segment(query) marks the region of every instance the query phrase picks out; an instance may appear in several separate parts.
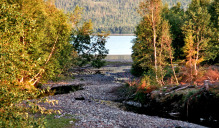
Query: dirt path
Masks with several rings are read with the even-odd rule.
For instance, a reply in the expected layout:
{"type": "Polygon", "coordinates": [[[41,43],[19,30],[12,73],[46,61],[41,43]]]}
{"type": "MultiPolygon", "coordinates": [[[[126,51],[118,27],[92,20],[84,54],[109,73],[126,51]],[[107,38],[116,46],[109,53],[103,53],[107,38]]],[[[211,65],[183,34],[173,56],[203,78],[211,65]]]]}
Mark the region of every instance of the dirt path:
{"type": "Polygon", "coordinates": [[[128,69],[125,69],[118,72],[109,71],[106,75],[97,74],[89,75],[84,75],[76,76],[76,79],[63,83],[56,83],[52,85],[55,86],[75,85],[84,84],[83,89],[72,93],[50,96],[49,99],[59,100],[59,104],[54,107],[49,106],[56,109],[62,109],[63,113],[58,117],[68,114],[74,115],[79,121],[75,123],[72,127],[85,128],[155,128],[160,127],[164,128],[181,127],[187,127],[198,128],[203,127],[198,125],[190,123],[157,117],[148,116],[125,111],[120,108],[121,103],[113,102],[113,101],[118,99],[119,97],[113,92],[116,88],[121,86],[122,84],[117,81],[119,77],[126,76],[124,77],[129,77],[128,69]]]}

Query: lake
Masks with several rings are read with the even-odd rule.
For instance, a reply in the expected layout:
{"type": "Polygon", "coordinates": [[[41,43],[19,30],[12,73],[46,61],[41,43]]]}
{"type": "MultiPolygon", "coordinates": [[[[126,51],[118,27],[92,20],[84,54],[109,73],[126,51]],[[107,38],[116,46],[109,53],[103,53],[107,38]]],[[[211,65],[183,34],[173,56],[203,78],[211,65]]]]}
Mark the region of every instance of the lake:
{"type": "Polygon", "coordinates": [[[109,55],[131,55],[132,51],[132,45],[131,41],[136,37],[134,36],[109,36],[109,37],[106,44],[106,48],[109,49],[109,55]]]}

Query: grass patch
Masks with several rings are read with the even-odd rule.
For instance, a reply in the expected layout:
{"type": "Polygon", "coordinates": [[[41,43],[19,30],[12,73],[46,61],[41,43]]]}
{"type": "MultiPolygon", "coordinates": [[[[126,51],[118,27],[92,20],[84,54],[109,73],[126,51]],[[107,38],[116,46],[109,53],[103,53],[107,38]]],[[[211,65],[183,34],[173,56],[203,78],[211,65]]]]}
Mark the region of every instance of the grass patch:
{"type": "Polygon", "coordinates": [[[70,126],[74,125],[74,123],[78,120],[76,119],[71,115],[66,115],[63,117],[58,118],[54,117],[57,115],[55,114],[50,114],[52,115],[48,115],[45,117],[46,119],[47,124],[46,122],[46,128],[59,128],[70,127],[70,126]]]}

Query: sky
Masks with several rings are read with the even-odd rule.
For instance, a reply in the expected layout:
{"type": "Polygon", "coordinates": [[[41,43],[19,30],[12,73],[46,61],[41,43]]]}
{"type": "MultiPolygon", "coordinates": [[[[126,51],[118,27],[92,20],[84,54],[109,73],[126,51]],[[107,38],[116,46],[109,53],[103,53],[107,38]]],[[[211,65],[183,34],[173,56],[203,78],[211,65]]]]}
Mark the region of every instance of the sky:
{"type": "Polygon", "coordinates": [[[131,44],[132,39],[136,38],[133,36],[109,36],[109,40],[108,38],[106,45],[106,48],[109,49],[109,55],[131,55],[132,49],[131,50],[132,46],[132,42],[131,44]]]}

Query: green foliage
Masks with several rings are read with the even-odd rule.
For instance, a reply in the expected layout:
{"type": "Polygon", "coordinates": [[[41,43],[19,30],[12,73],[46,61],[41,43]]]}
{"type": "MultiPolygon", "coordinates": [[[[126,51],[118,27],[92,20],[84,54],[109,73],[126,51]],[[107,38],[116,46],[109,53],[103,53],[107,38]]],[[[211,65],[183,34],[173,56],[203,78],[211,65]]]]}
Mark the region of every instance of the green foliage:
{"type": "Polygon", "coordinates": [[[143,73],[148,71],[150,69],[147,68],[143,69],[140,65],[134,64],[133,64],[131,69],[131,73],[135,76],[139,77],[142,76],[143,73]]]}
{"type": "Polygon", "coordinates": [[[148,99],[148,96],[142,91],[137,91],[135,96],[134,100],[141,103],[146,103],[148,99]]]}
{"type": "Polygon", "coordinates": [[[179,92],[183,94],[182,100],[183,102],[181,103],[185,103],[190,99],[188,98],[193,98],[193,99],[196,97],[192,97],[193,95],[199,92],[199,90],[195,89],[191,89],[186,91],[183,91],[179,92]]]}
{"type": "Polygon", "coordinates": [[[14,74],[14,78],[21,82],[32,82],[33,85],[42,80],[46,80],[51,78],[62,71],[61,68],[70,60],[69,56],[73,50],[69,42],[70,27],[67,21],[67,17],[60,11],[53,6],[48,3],[44,3],[42,0],[38,0],[34,2],[26,1],[18,2],[13,4],[9,4],[5,2],[0,6],[4,9],[1,9],[1,27],[0,31],[2,40],[0,49],[2,54],[1,57],[1,62],[3,63],[1,69],[5,69],[1,73],[4,74],[3,78],[7,78],[7,75],[14,74]],[[67,47],[71,47],[67,49],[63,49],[67,47]]]}
{"type": "Polygon", "coordinates": [[[110,31],[111,33],[115,33],[119,34],[123,33],[124,34],[131,34],[135,30],[135,26],[137,23],[139,19],[139,17],[136,12],[136,8],[140,0],[130,0],[126,1],[116,0],[94,0],[90,1],[80,0],[57,0],[56,2],[56,6],[63,9],[67,12],[72,12],[75,7],[78,6],[82,7],[84,9],[83,13],[84,12],[82,16],[84,21],[86,21],[90,19],[94,22],[94,29],[95,33],[105,31],[110,31]]]}
{"type": "Polygon", "coordinates": [[[108,50],[105,48],[106,40],[109,34],[104,32],[96,34],[93,33],[93,25],[90,19],[88,22],[86,22],[82,23],[80,20],[74,21],[75,17],[80,17],[81,9],[82,8],[76,7],[74,12],[71,15],[71,20],[73,27],[74,25],[73,31],[71,36],[73,44],[73,46],[78,55],[77,62],[76,60],[76,65],[80,66],[84,66],[88,64],[90,64],[94,67],[99,68],[103,66],[105,62],[103,60],[106,56],[108,54],[108,50]]]}
{"type": "MultiPolygon", "coordinates": [[[[217,24],[218,20],[217,7],[217,1],[193,0],[186,12],[182,8],[180,3],[170,8],[166,5],[163,6],[161,16],[161,22],[157,25],[156,40],[156,50],[158,70],[159,70],[157,75],[162,78],[165,74],[164,66],[169,64],[170,60],[172,67],[174,67],[172,61],[179,61],[187,58],[187,65],[192,64],[196,75],[197,73],[198,64],[204,61],[210,63],[218,63],[218,29],[217,24]]],[[[142,19],[136,28],[136,39],[132,40],[134,44],[132,48],[133,49],[132,58],[134,63],[131,71],[139,76],[139,75],[152,69],[156,69],[156,65],[154,68],[154,64],[156,59],[154,55],[155,50],[153,44],[152,44],[154,36],[153,35],[153,28],[151,22],[147,19],[147,15],[143,16],[142,19]]],[[[144,9],[142,13],[144,14],[144,9]]]]}
{"type": "Polygon", "coordinates": [[[136,29],[137,29],[135,33],[136,35],[136,39],[133,40],[134,45],[132,46],[133,54],[132,52],[133,66],[133,70],[137,72],[135,73],[140,73],[140,74],[144,72],[145,71],[149,71],[147,70],[152,69],[153,65],[153,58],[154,60],[153,52],[154,52],[153,48],[153,44],[151,43],[152,39],[152,30],[151,26],[150,26],[148,21],[147,21],[143,18],[141,22],[139,24],[136,29]]]}
{"type": "Polygon", "coordinates": [[[96,60],[92,61],[91,65],[96,68],[100,68],[104,66],[105,66],[106,61],[99,59],[94,59],[96,60]]]}
{"type": "Polygon", "coordinates": [[[156,75],[154,69],[150,69],[152,70],[149,70],[143,74],[143,79],[147,79],[148,83],[150,83],[150,85],[156,87],[158,84],[156,80],[155,81],[156,77],[155,79],[156,75]]]}
{"type": "Polygon", "coordinates": [[[99,68],[103,66],[105,62],[103,60],[106,56],[108,54],[108,50],[105,47],[106,41],[108,34],[99,34],[95,36],[91,36],[86,34],[77,34],[77,35],[73,41],[73,44],[75,48],[79,55],[77,65],[79,66],[83,66],[87,64],[91,64],[94,68],[95,67],[99,68]]]}
{"type": "Polygon", "coordinates": [[[128,99],[130,96],[132,99],[133,100],[139,102],[143,104],[145,104],[150,101],[150,97],[152,92],[153,91],[159,88],[157,85],[159,84],[155,81],[154,82],[155,76],[155,74],[153,75],[149,73],[147,74],[146,74],[140,78],[139,79],[135,79],[128,81],[125,87],[123,88],[127,91],[125,91],[125,95],[128,95],[128,99]],[[151,75],[148,75],[149,74],[151,75]]]}
{"type": "MultiPolygon", "coordinates": [[[[193,0],[189,7],[189,8],[186,13],[186,16],[187,20],[184,25],[183,29],[185,33],[188,32],[192,32],[193,40],[195,44],[196,49],[198,53],[195,54],[201,54],[199,55],[200,57],[198,58],[201,58],[205,56],[203,52],[205,52],[206,47],[208,46],[209,42],[211,39],[211,35],[212,33],[210,25],[210,19],[211,15],[208,12],[208,8],[210,4],[210,0],[196,0],[198,1],[193,0]],[[201,51],[198,51],[199,50],[201,51]]],[[[207,58],[202,58],[205,59],[207,58]]]]}
{"type": "Polygon", "coordinates": [[[46,118],[46,128],[61,128],[71,126],[76,122],[76,119],[73,118],[72,115],[66,115],[63,117],[58,118],[55,116],[59,116],[60,115],[50,114],[52,115],[48,115],[44,118],[46,118]],[[72,121],[72,124],[69,123],[72,121]]]}
{"type": "MultiPolygon", "coordinates": [[[[90,20],[91,18],[94,24],[94,32],[109,31],[114,34],[130,34],[134,33],[135,29],[135,27],[138,23],[140,19],[140,17],[137,13],[136,9],[138,6],[138,4],[143,0],[93,0],[56,0],[56,6],[59,8],[63,9],[67,12],[72,12],[75,7],[78,6],[82,7],[84,10],[84,12],[82,16],[84,21],[90,20]]],[[[163,0],[163,3],[167,3],[172,6],[176,4],[177,2],[181,2],[184,9],[186,9],[188,4],[192,1],[190,0],[163,0]]]]}
{"type": "Polygon", "coordinates": [[[172,35],[172,44],[174,51],[174,56],[175,60],[178,59],[184,59],[184,55],[182,49],[182,48],[184,45],[185,44],[183,38],[184,40],[184,36],[182,32],[182,27],[185,20],[184,17],[184,11],[181,7],[181,3],[176,3],[178,4],[174,6],[169,9],[168,4],[164,5],[163,10],[162,17],[168,21],[171,27],[170,26],[170,30],[172,35]]]}
{"type": "Polygon", "coordinates": [[[25,127],[29,128],[34,127],[39,127],[44,128],[46,123],[45,118],[39,117],[38,119],[37,115],[42,114],[49,114],[52,112],[57,112],[59,111],[48,110],[43,107],[40,106],[39,103],[44,103],[55,104],[53,103],[57,101],[49,101],[45,99],[31,100],[27,100],[30,99],[34,99],[38,97],[39,95],[43,94],[43,92],[33,88],[32,90],[28,90],[23,88],[24,85],[18,85],[18,83],[12,83],[14,82],[9,83],[3,82],[5,83],[1,83],[0,90],[0,126],[4,128],[12,128],[10,127],[16,128],[25,127]]]}
{"type": "Polygon", "coordinates": [[[0,126],[3,127],[31,127],[29,126],[36,127],[43,126],[44,124],[42,119],[36,120],[34,120],[34,118],[29,116],[28,112],[21,104],[19,105],[22,101],[35,95],[37,95],[35,91],[34,93],[33,90],[31,93],[27,91],[22,90],[19,85],[10,85],[1,83],[0,90],[0,126]]]}
{"type": "Polygon", "coordinates": [[[137,29],[135,33],[136,35],[136,39],[132,41],[134,44],[132,48],[133,49],[132,58],[134,63],[133,66],[133,72],[141,73],[146,72],[146,73],[149,71],[154,70],[155,74],[155,79],[159,84],[163,83],[163,80],[165,73],[164,67],[167,65],[167,60],[168,58],[172,58],[172,52],[168,52],[173,50],[172,49],[171,44],[172,41],[170,31],[169,23],[165,20],[162,19],[161,14],[161,10],[158,8],[161,8],[161,1],[155,1],[157,0],[151,1],[149,0],[144,2],[139,5],[139,12],[142,16],[142,20],[141,21],[137,27],[137,29]],[[153,5],[155,9],[151,9],[152,7],[153,5]]]}
{"type": "Polygon", "coordinates": [[[211,39],[208,46],[207,47],[207,51],[206,49],[207,54],[205,63],[212,64],[214,64],[219,63],[219,40],[218,42],[219,36],[219,16],[218,18],[219,14],[219,2],[218,0],[214,0],[210,5],[208,8],[208,11],[211,16],[210,21],[211,19],[211,28],[212,32],[211,39]]]}
{"type": "Polygon", "coordinates": [[[185,41],[184,52],[187,58],[187,60],[186,64],[189,66],[190,70],[190,82],[192,82],[193,78],[194,74],[196,78],[198,74],[198,65],[202,62],[211,58],[206,57],[210,57],[207,49],[209,47],[211,39],[212,31],[210,17],[211,19],[211,16],[208,12],[208,8],[210,5],[210,0],[193,0],[188,9],[186,12],[185,16],[186,20],[183,26],[183,30],[185,35],[185,41]]]}
{"type": "Polygon", "coordinates": [[[186,55],[187,61],[186,66],[189,66],[191,69],[193,64],[194,66],[195,55],[196,51],[195,53],[194,43],[193,39],[195,38],[192,36],[192,32],[187,32],[185,38],[185,43],[186,43],[184,47],[183,46],[183,50],[186,55]]]}
{"type": "Polygon", "coordinates": [[[70,32],[70,27],[66,15],[49,2],[45,2],[42,0],[37,0],[33,1],[27,0],[15,1],[2,0],[0,3],[0,37],[1,41],[0,46],[0,126],[7,127],[44,127],[43,119],[34,119],[32,112],[40,111],[40,112],[44,113],[44,109],[36,104],[30,104],[28,105],[23,102],[26,100],[35,98],[39,96],[41,92],[36,89],[37,83],[45,81],[52,78],[63,71],[61,70],[71,61],[72,57],[70,57],[73,47],[69,42],[70,32]]]}

